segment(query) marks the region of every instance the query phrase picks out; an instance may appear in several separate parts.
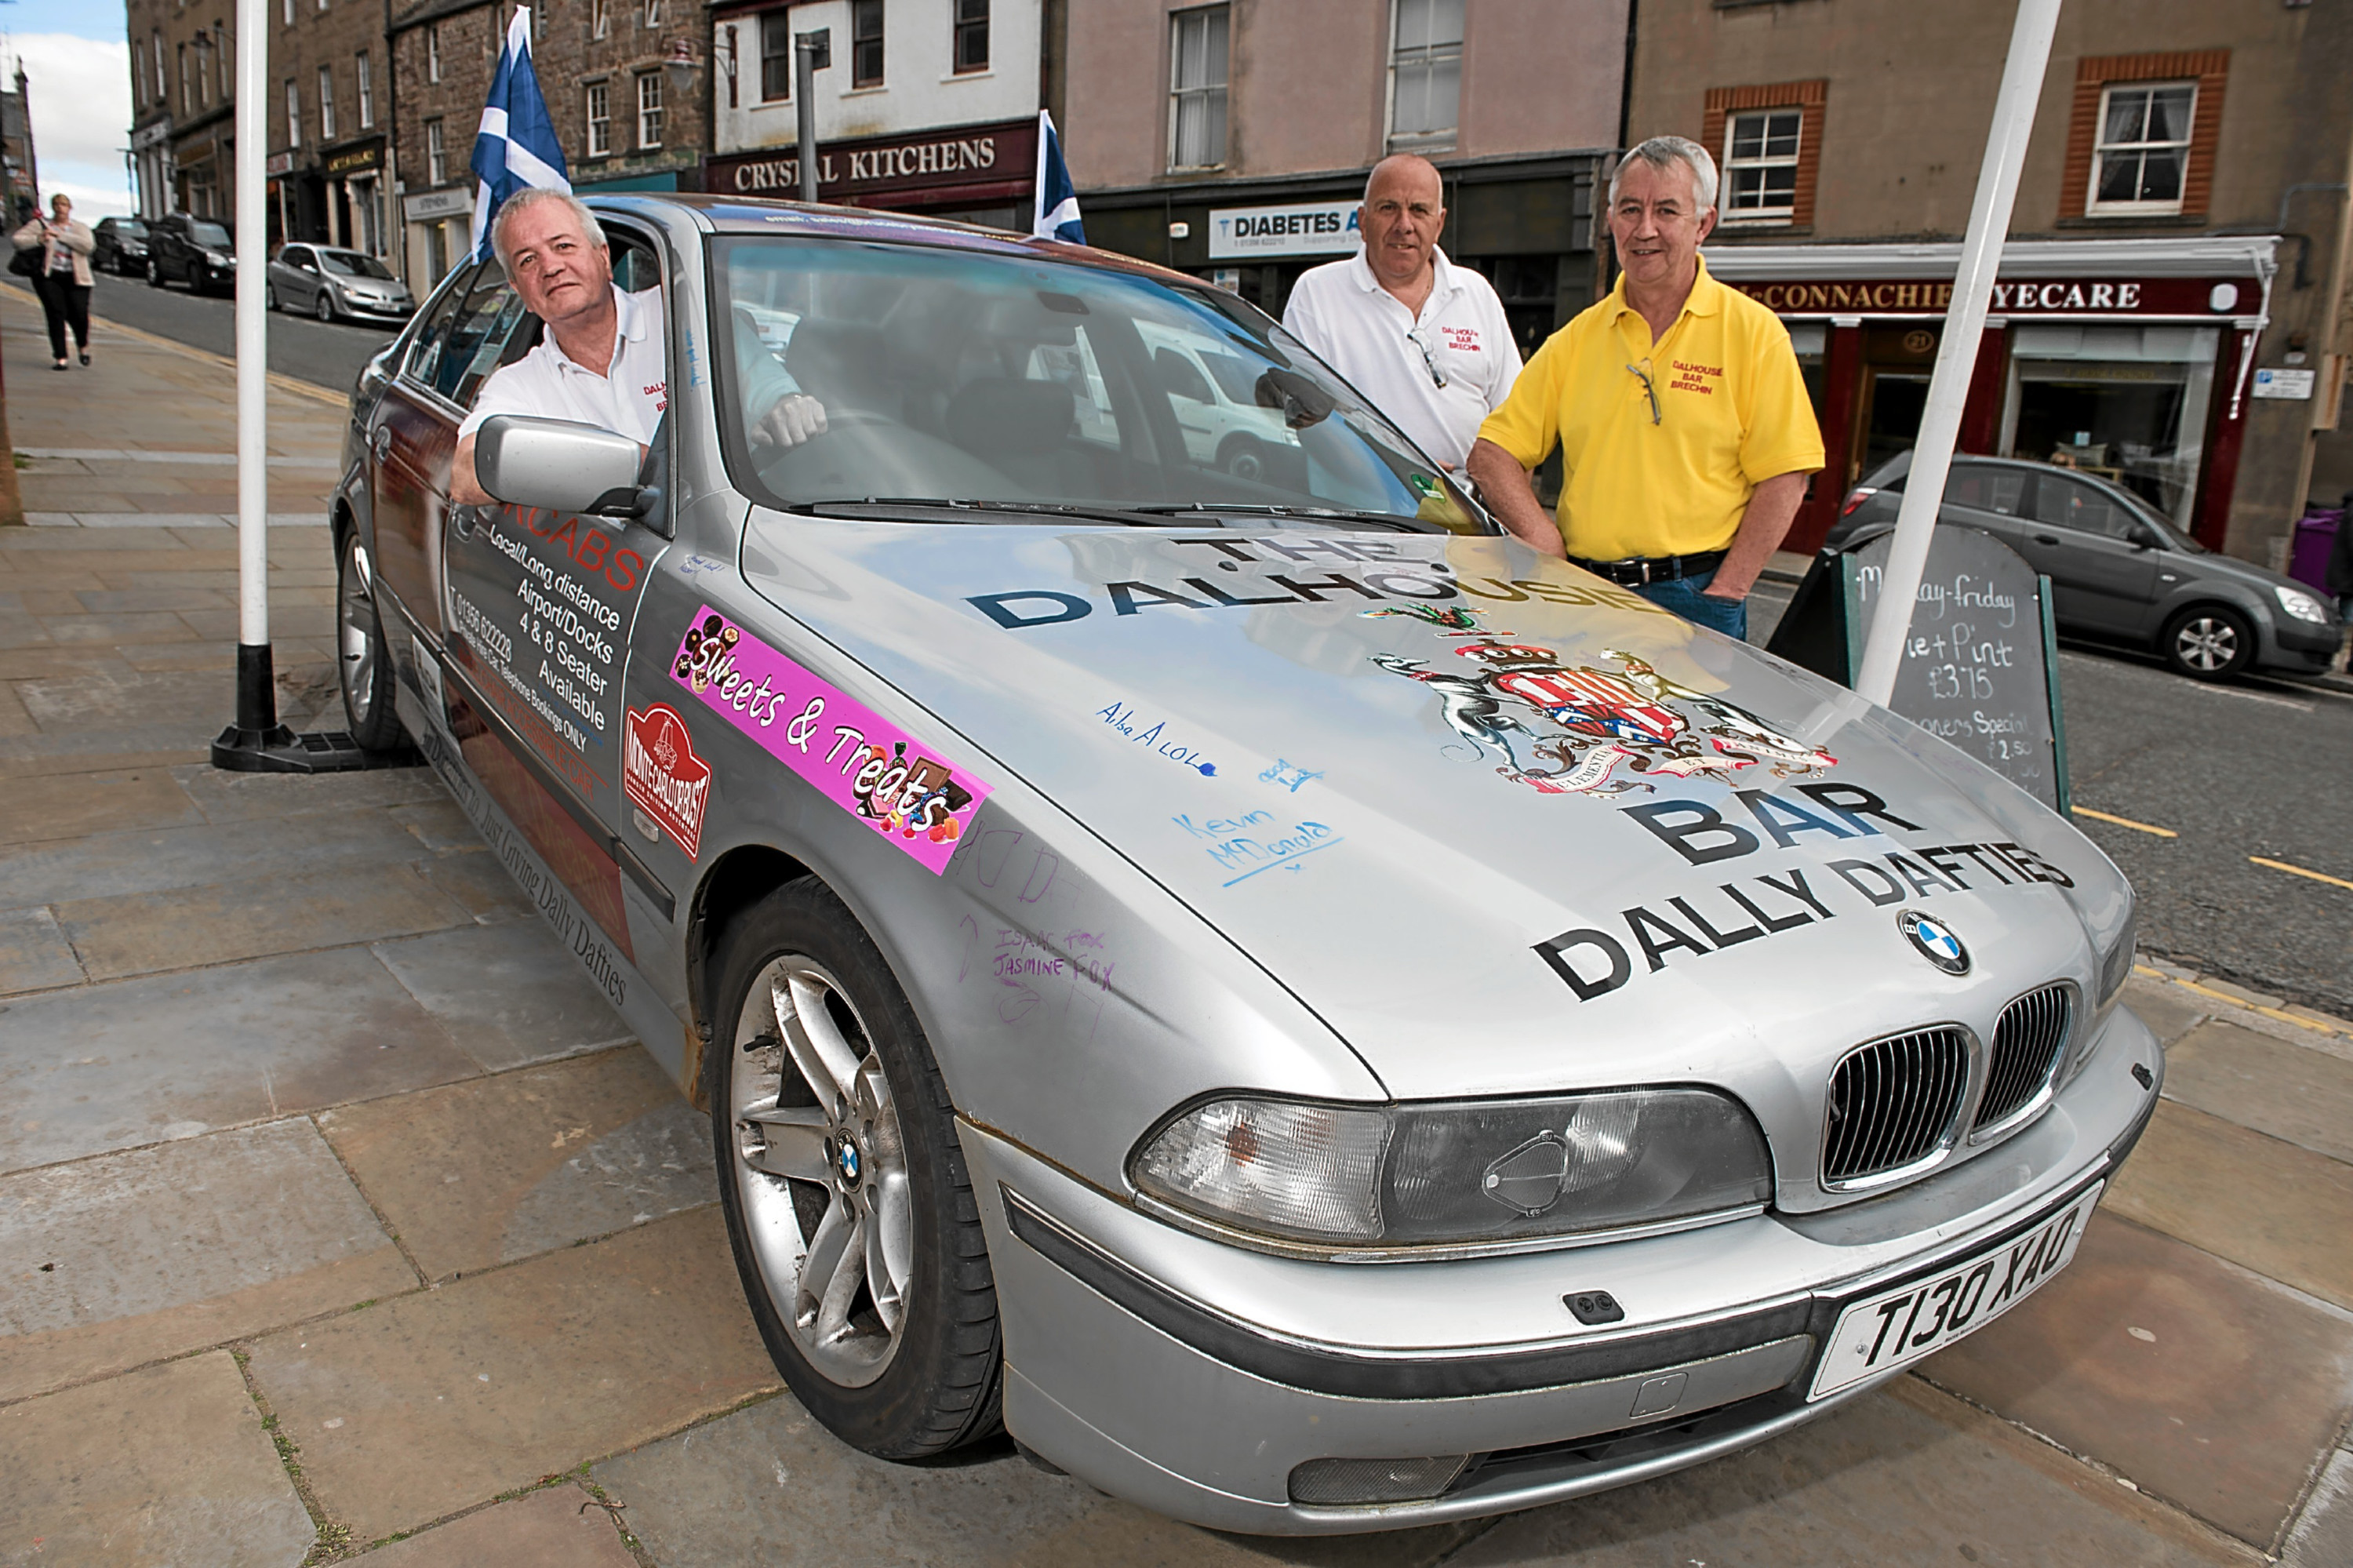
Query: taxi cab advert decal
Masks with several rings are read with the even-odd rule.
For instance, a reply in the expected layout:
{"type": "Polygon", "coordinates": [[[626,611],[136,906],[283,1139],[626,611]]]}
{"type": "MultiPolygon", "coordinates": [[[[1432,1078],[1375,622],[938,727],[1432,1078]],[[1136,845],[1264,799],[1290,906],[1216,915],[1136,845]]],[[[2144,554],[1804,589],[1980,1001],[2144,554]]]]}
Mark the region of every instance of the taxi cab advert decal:
{"type": "Polygon", "coordinates": [[[705,605],[686,630],[671,664],[675,680],[828,798],[872,825],[935,874],[942,874],[991,785],[935,758],[912,737],[705,605]]]}

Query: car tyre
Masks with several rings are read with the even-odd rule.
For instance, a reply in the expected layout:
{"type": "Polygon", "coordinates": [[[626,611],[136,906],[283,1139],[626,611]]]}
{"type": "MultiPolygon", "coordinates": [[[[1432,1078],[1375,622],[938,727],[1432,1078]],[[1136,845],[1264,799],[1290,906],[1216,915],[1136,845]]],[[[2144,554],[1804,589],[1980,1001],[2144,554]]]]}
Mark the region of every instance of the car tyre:
{"type": "Polygon", "coordinates": [[[712,959],[715,1041],[704,1068],[725,1223],[754,1319],[779,1372],[803,1406],[845,1443],[888,1460],[921,1459],[995,1432],[1001,1424],[1001,1344],[992,1272],[947,1090],[920,1024],[882,955],[838,895],[813,876],[784,885],[730,924],[712,959]]]}
{"type": "Polygon", "coordinates": [[[280,301],[273,283],[265,283],[265,311],[275,313],[280,309],[280,301]]]}
{"type": "Polygon", "coordinates": [[[338,560],[337,604],[338,675],[352,739],[365,751],[392,750],[404,743],[404,733],[395,708],[395,675],[374,592],[373,578],[363,541],[354,528],[344,541],[338,560]]]}
{"type": "Polygon", "coordinates": [[[147,280],[151,287],[161,289],[164,287],[164,280],[160,259],[151,257],[147,264],[147,280]]]}
{"type": "Polygon", "coordinates": [[[1246,437],[1237,437],[1228,441],[1219,454],[1219,466],[1228,475],[1249,482],[1261,482],[1267,478],[1268,461],[1266,450],[1260,442],[1246,437]]]}
{"type": "Polygon", "coordinates": [[[2256,648],[2253,630],[2242,613],[2220,606],[2196,606],[2173,618],[2163,633],[2160,651],[2174,672],[2203,682],[2219,682],[2236,676],[2251,662],[2256,648]]]}
{"type": "Polygon", "coordinates": [[[333,302],[328,290],[322,286],[313,297],[312,313],[316,320],[323,323],[332,323],[335,316],[333,302]]]}

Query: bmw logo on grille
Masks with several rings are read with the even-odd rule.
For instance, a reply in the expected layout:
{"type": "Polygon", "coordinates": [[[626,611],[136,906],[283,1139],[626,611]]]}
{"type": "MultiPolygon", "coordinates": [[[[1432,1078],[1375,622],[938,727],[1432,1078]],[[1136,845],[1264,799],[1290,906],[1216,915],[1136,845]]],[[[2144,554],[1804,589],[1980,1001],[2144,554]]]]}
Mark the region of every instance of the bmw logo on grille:
{"type": "Polygon", "coordinates": [[[1947,974],[1957,976],[1968,973],[1971,966],[1967,948],[1956,935],[1941,922],[1916,911],[1906,909],[1899,912],[1896,917],[1898,928],[1911,944],[1934,965],[1947,974]]]}

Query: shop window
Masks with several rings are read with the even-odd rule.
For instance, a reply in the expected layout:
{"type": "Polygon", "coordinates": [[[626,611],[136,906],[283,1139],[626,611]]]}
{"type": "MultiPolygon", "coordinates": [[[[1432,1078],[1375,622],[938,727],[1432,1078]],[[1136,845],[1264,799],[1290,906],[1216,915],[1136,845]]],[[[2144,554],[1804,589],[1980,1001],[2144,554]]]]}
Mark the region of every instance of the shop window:
{"type": "Polygon", "coordinates": [[[2197,85],[2193,82],[2149,86],[2112,86],[2105,89],[2094,159],[2089,209],[2094,214],[2133,213],[2177,213],[2180,212],[2197,85]]]}
{"type": "Polygon", "coordinates": [[[664,113],[662,79],[659,72],[647,72],[637,77],[638,130],[637,146],[642,151],[658,149],[663,144],[664,113]]]}
{"type": "Polygon", "coordinates": [[[2079,61],[2061,188],[2060,218],[2134,219],[2204,215],[2210,203],[2229,60],[2228,50],[2088,58],[2079,61]]]}
{"type": "Polygon", "coordinates": [[[880,86],[884,78],[883,0],[854,0],[852,14],[852,79],[854,89],[880,86]]]}
{"type": "Polygon", "coordinates": [[[1229,54],[1229,7],[1222,5],[1176,13],[1172,17],[1172,58],[1169,162],[1172,169],[1211,168],[1225,162],[1229,54]]]}
{"type": "Polygon", "coordinates": [[[437,188],[447,183],[448,175],[444,126],[444,122],[438,118],[426,121],[424,125],[428,183],[437,188]]]}
{"type": "Polygon", "coordinates": [[[764,102],[789,101],[794,68],[789,13],[784,9],[765,13],[760,17],[761,94],[764,102]]]}
{"type": "Polygon", "coordinates": [[[1999,453],[2090,473],[2128,489],[2186,530],[2193,509],[2219,351],[2220,329],[2186,326],[2114,326],[2014,323],[2010,329],[2010,366],[1999,453]]]}
{"type": "Polygon", "coordinates": [[[954,0],[953,62],[955,74],[965,74],[988,70],[990,58],[989,27],[989,0],[954,0]]]}
{"type": "Polygon", "coordinates": [[[1805,228],[1812,224],[1827,83],[1819,81],[1712,89],[1705,94],[1703,142],[1719,159],[1718,219],[1724,224],[1805,228]]]}
{"type": "Polygon", "coordinates": [[[1455,147],[1461,90],[1464,0],[1395,0],[1392,43],[1389,148],[1393,151],[1443,151],[1455,147]]]}
{"type": "Polygon", "coordinates": [[[611,154],[610,96],[608,83],[600,81],[587,84],[586,90],[586,155],[592,158],[603,158],[611,154]]]}

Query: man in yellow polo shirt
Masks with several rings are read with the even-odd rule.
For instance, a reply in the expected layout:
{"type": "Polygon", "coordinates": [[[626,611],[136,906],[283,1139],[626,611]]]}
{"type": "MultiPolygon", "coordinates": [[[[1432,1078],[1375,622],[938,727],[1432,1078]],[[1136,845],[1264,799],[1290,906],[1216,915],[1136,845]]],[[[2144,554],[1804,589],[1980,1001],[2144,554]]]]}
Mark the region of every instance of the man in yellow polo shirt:
{"type": "Polygon", "coordinates": [[[1746,593],[1789,527],[1811,474],[1825,461],[1820,436],[1786,328],[1764,307],[1712,279],[1697,251],[1716,223],[1717,171],[1706,149],[1682,137],[1657,136],[1629,152],[1611,178],[1609,222],[1622,276],[1610,294],[1553,334],[1528,363],[1505,402],[1483,422],[1466,465],[1492,512],[1522,541],[1620,583],[1699,624],[1745,637],[1746,593]],[[1565,477],[1556,518],[1545,515],[1528,476],[1558,445],[1565,477]]]}

